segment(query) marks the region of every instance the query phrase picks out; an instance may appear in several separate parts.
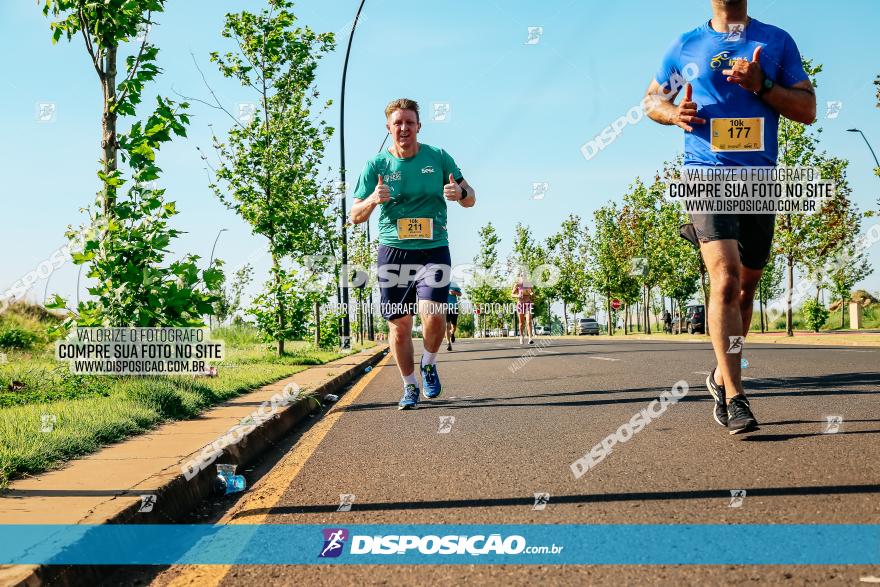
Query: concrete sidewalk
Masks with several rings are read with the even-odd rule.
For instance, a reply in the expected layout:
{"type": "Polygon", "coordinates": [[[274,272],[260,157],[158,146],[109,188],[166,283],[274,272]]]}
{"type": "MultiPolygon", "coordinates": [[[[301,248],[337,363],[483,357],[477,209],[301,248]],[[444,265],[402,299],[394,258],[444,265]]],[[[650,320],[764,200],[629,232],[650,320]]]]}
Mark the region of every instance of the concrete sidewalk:
{"type": "MultiPolygon", "coordinates": [[[[0,518],[3,524],[93,524],[116,523],[175,523],[197,503],[211,494],[211,484],[216,473],[215,462],[241,464],[251,461],[285,434],[319,405],[314,399],[300,399],[278,410],[275,416],[261,423],[235,444],[227,446],[217,460],[189,481],[183,475],[183,465],[198,457],[203,449],[219,439],[292,383],[299,385],[302,391],[319,397],[337,392],[384,356],[388,346],[380,345],[320,366],[316,366],[233,399],[205,412],[197,418],[165,424],[150,432],[107,447],[87,457],[69,462],[63,468],[11,483],[8,490],[0,495],[0,518]],[[154,496],[152,507],[143,507],[142,496],[154,496]]],[[[39,584],[33,581],[37,567],[0,567],[0,584],[39,584]]]]}

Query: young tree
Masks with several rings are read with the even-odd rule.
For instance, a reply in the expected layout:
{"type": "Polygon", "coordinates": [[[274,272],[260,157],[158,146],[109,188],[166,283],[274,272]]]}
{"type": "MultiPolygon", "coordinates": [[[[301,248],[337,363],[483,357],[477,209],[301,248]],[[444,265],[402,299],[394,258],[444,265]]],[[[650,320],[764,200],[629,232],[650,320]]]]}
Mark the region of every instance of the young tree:
{"type": "Polygon", "coordinates": [[[248,263],[237,270],[231,283],[225,287],[225,278],[218,286],[218,293],[219,300],[214,306],[214,314],[220,324],[233,317],[238,311],[242,309],[242,297],[244,290],[251,281],[253,274],[253,267],[248,263]]]}
{"type": "MultiPolygon", "coordinates": [[[[503,282],[499,273],[498,260],[498,247],[500,240],[492,223],[490,222],[480,229],[478,252],[474,258],[475,272],[473,276],[473,282],[464,286],[465,293],[474,305],[501,303],[511,302],[508,288],[500,286],[503,282]]],[[[479,317],[479,326],[485,335],[486,326],[498,326],[502,321],[502,317],[486,313],[479,317]]]]}
{"type": "Polygon", "coordinates": [[[547,238],[547,248],[550,262],[556,267],[559,279],[552,289],[552,295],[563,303],[563,320],[566,334],[569,326],[568,311],[569,307],[578,307],[584,304],[589,293],[589,253],[590,237],[588,229],[579,216],[571,214],[562,223],[559,231],[547,238]]]}
{"type": "MultiPolygon", "coordinates": [[[[832,180],[835,185],[834,199],[825,202],[816,213],[808,215],[781,215],[777,220],[775,242],[777,253],[784,257],[786,265],[786,331],[789,336],[793,336],[792,318],[795,268],[800,264],[805,271],[814,273],[827,257],[843,244],[852,242],[858,232],[859,216],[849,197],[851,190],[846,180],[847,161],[818,151],[821,128],[810,132],[805,125],[781,118],[779,130],[780,164],[788,166],[815,167],[821,170],[823,180],[832,180]]],[[[805,59],[804,67],[814,84],[816,75],[822,71],[822,66],[805,59]]]]}
{"type": "Polygon", "coordinates": [[[829,269],[826,278],[831,286],[832,291],[841,303],[840,327],[844,328],[848,302],[852,299],[852,290],[856,283],[870,276],[874,271],[864,250],[857,248],[854,243],[850,243],[836,255],[836,261],[829,269]]]}
{"type": "MultiPolygon", "coordinates": [[[[225,77],[233,79],[254,92],[257,103],[251,120],[241,121],[227,112],[236,123],[230,130],[225,143],[215,136],[213,145],[220,160],[211,187],[219,199],[251,225],[253,232],[266,237],[272,261],[271,276],[267,294],[261,298],[260,310],[273,314],[272,328],[266,319],[259,322],[276,341],[279,355],[284,354],[284,338],[302,326],[288,324],[291,283],[295,275],[281,267],[283,259],[289,257],[301,267],[308,257],[329,253],[333,229],[332,194],[318,178],[325,146],[334,131],[312,111],[319,96],[314,84],[318,62],[334,45],[333,33],[316,33],[308,27],[297,27],[290,0],[268,0],[268,7],[257,14],[246,12],[227,14],[222,36],[235,40],[237,50],[225,53],[213,52],[210,57],[225,77]]],[[[225,110],[218,102],[215,107],[225,110]]]]}
{"type": "MultiPolygon", "coordinates": [[[[102,176],[108,178],[117,178],[119,151],[120,147],[117,128],[118,116],[133,116],[145,83],[154,79],[160,71],[155,62],[159,49],[147,42],[153,14],[164,11],[165,0],[106,0],[99,2],[92,0],[45,0],[43,14],[59,19],[50,24],[54,44],[64,36],[70,41],[79,34],[83,38],[85,47],[99,79],[103,94],[101,146],[102,176]],[[140,35],[142,39],[136,54],[126,58],[126,77],[117,85],[118,61],[121,46],[140,35]]],[[[104,216],[112,215],[119,183],[106,181],[101,200],[104,216]]]]}
{"type": "Polygon", "coordinates": [[[783,289],[781,285],[785,268],[785,262],[784,258],[778,255],[774,255],[765,268],[758,283],[757,290],[757,295],[759,302],[759,316],[761,332],[764,332],[770,328],[770,323],[766,314],[766,306],[768,301],[774,299],[783,293],[783,289]]]}
{"type": "Polygon", "coordinates": [[[594,232],[589,244],[589,278],[595,291],[599,292],[605,299],[609,334],[613,335],[616,324],[612,319],[611,300],[616,296],[628,303],[633,299],[633,289],[637,300],[638,294],[638,286],[634,279],[628,275],[631,270],[630,253],[625,246],[618,227],[620,214],[616,204],[613,202],[594,211],[594,232]]]}
{"type": "MultiPolygon", "coordinates": [[[[83,246],[71,256],[75,264],[90,264],[87,276],[98,281],[88,290],[93,299],[82,302],[62,327],[107,325],[114,326],[171,326],[202,325],[202,315],[209,314],[218,297],[213,293],[222,277],[218,262],[200,273],[197,265],[198,256],[187,255],[172,263],[166,261],[169,244],[182,232],[170,227],[170,219],[177,214],[175,203],[164,200],[165,190],[155,187],[162,170],[156,164],[157,152],[174,136],[185,137],[189,121],[186,102],[179,104],[158,95],[155,111],[143,122],[134,122],[126,132],[118,132],[119,117],[134,117],[145,85],[160,73],[156,61],[158,49],[147,42],[147,30],[153,13],[162,11],[165,0],[45,0],[42,13],[60,20],[51,22],[54,43],[65,35],[69,41],[80,33],[100,81],[103,93],[102,136],[102,162],[98,175],[102,185],[95,206],[87,210],[90,224],[79,231],[68,229],[67,237],[83,246]],[[126,57],[125,77],[117,83],[117,65],[121,47],[140,33],[144,34],[136,54],[126,57]],[[119,169],[119,158],[128,169],[119,169]],[[131,172],[127,180],[124,171],[131,172]]],[[[56,295],[51,307],[65,307],[66,301],[56,295]]]]}

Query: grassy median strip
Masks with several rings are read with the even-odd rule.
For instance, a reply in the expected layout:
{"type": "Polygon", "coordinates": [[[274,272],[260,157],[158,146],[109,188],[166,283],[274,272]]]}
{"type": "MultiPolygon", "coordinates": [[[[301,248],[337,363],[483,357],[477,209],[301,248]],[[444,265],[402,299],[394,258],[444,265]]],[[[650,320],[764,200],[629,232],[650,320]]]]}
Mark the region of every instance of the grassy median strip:
{"type": "Polygon", "coordinates": [[[67,460],[94,452],[103,446],[149,430],[164,422],[193,418],[206,409],[231,398],[304,370],[310,365],[321,365],[344,355],[336,350],[316,349],[305,342],[287,342],[288,353],[279,358],[268,344],[257,341],[254,333],[242,327],[215,330],[212,338],[226,339],[227,360],[219,364],[217,377],[193,376],[73,376],[66,365],[54,361],[54,346],[45,339],[39,339],[36,321],[21,320],[20,317],[0,323],[0,328],[11,329],[10,323],[37,338],[23,348],[2,348],[5,360],[0,366],[0,488],[6,487],[11,479],[43,472],[67,460]]]}

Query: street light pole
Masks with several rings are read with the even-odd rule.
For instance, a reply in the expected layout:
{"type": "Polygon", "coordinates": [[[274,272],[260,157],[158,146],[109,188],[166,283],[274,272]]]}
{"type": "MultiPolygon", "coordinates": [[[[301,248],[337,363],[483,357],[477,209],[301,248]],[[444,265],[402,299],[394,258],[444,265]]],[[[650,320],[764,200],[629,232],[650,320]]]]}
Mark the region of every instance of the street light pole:
{"type": "Polygon", "coordinates": [[[864,140],[872,154],[876,164],[877,168],[880,168],[880,163],[876,154],[868,140],[862,131],[856,128],[852,128],[847,130],[847,132],[856,132],[860,134],[864,140]]]}
{"type": "MultiPolygon", "coordinates": [[[[212,265],[215,249],[220,236],[222,233],[228,231],[228,229],[222,228],[218,232],[215,238],[210,255],[209,259],[208,268],[210,269],[212,265]]],[[[209,333],[212,329],[212,321],[213,315],[209,313],[209,333]]]]}
{"type": "MultiPolygon", "coordinates": [[[[345,88],[348,63],[354,34],[365,0],[361,1],[351,28],[343,68],[340,103],[340,176],[343,195],[341,202],[341,214],[340,218],[342,237],[342,262],[343,268],[348,264],[348,257],[346,195],[346,179],[344,125],[345,103],[345,88]]],[[[342,319],[342,348],[349,348],[350,342],[350,325],[348,309],[349,295],[347,284],[342,284],[342,307],[344,312],[342,319]]]]}
{"type": "MultiPolygon", "coordinates": [[[[373,309],[374,297],[373,289],[371,286],[369,293],[369,302],[368,309],[369,307],[368,326],[368,337],[371,341],[375,340],[374,315],[373,309]]],[[[368,246],[371,250],[372,241],[370,231],[370,219],[368,219],[366,225],[366,235],[368,246]]],[[[380,147],[379,152],[381,153],[390,134],[387,133],[380,147]]]]}

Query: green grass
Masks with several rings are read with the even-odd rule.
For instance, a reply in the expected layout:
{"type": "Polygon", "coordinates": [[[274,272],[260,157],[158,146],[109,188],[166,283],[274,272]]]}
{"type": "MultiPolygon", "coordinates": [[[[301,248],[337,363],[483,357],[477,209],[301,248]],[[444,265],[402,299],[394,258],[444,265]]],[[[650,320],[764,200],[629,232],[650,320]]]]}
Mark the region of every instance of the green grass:
{"type": "MultiPolygon", "coordinates": [[[[874,303],[862,309],[862,329],[880,329],[880,304],[874,303]]],[[[826,323],[819,331],[823,332],[837,330],[841,330],[840,308],[831,313],[826,323]]],[[[803,317],[801,310],[797,308],[792,311],[792,322],[794,330],[809,330],[803,317]]],[[[784,331],[786,327],[786,320],[784,314],[770,323],[768,331],[784,331]]],[[[753,315],[751,327],[752,331],[760,331],[759,317],[757,311],[753,315]]],[[[849,330],[850,325],[849,312],[847,307],[843,330],[849,330]]]]}
{"type": "Polygon", "coordinates": [[[339,351],[316,349],[304,341],[286,342],[289,352],[283,357],[275,356],[273,345],[264,342],[247,326],[217,329],[211,337],[225,340],[227,359],[218,364],[218,377],[168,376],[149,377],[113,376],[75,376],[70,373],[67,365],[54,361],[54,347],[45,336],[45,324],[50,318],[6,312],[0,318],[0,330],[12,323],[36,337],[28,349],[2,347],[7,362],[0,364],[0,488],[7,486],[10,480],[26,475],[43,472],[67,460],[91,453],[106,445],[149,430],[164,422],[192,418],[211,406],[303,370],[309,365],[322,364],[343,356],[339,351]],[[52,432],[41,432],[43,415],[54,416],[52,432]]]}

